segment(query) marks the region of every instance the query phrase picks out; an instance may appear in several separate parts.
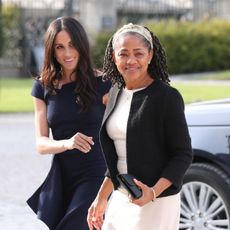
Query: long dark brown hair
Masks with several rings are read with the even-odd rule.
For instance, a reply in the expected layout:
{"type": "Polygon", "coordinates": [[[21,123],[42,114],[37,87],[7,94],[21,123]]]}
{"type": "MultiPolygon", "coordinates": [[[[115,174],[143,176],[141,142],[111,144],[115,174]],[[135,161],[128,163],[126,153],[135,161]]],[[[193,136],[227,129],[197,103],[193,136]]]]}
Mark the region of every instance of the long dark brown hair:
{"type": "Polygon", "coordinates": [[[83,111],[87,110],[96,94],[95,89],[95,71],[94,73],[90,52],[90,48],[88,38],[84,29],[80,23],[76,19],[72,17],[61,17],[51,22],[45,34],[45,44],[44,63],[43,68],[41,74],[41,80],[44,86],[48,89],[51,94],[56,94],[56,82],[60,80],[62,76],[61,71],[61,67],[55,58],[54,51],[54,43],[56,36],[60,31],[64,30],[70,35],[72,43],[76,50],[79,52],[80,56],[78,64],[74,72],[76,73],[76,88],[75,88],[77,103],[80,103],[83,111]]]}
{"type": "MultiPolygon", "coordinates": [[[[167,84],[170,82],[167,64],[166,61],[166,55],[165,51],[160,42],[158,38],[147,27],[145,27],[150,33],[152,38],[153,46],[153,56],[147,70],[151,78],[155,79],[159,79],[163,81],[167,84]]],[[[113,35],[108,42],[105,53],[103,67],[103,79],[105,80],[109,80],[111,81],[113,85],[117,83],[119,87],[124,87],[125,83],[123,78],[119,72],[115,64],[113,57],[113,51],[114,53],[112,42],[113,44],[113,35]]],[[[146,46],[150,51],[151,47],[149,41],[147,41],[147,39],[141,35],[135,32],[127,32],[125,33],[134,35],[143,40],[143,41],[146,46]]]]}

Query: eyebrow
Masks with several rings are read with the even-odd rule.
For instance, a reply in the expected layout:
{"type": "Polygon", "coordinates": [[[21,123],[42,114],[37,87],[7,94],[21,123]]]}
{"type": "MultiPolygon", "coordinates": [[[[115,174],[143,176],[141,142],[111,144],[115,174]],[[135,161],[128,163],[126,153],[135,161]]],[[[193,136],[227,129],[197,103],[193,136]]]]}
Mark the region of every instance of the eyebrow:
{"type": "MultiPolygon", "coordinates": [[[[54,45],[63,45],[63,43],[54,43],[54,45]]],[[[67,43],[69,44],[73,44],[71,40],[67,43]]]]}
{"type": "MultiPolygon", "coordinates": [[[[142,48],[138,48],[134,49],[134,51],[142,51],[144,49],[142,48]]],[[[123,48],[118,51],[128,51],[128,49],[123,48]]]]}

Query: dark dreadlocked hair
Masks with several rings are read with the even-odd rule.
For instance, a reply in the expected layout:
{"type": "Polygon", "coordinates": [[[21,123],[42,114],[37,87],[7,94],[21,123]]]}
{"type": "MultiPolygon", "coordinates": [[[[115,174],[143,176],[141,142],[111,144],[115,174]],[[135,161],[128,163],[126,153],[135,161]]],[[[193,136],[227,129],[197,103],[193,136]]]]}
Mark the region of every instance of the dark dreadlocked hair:
{"type": "MultiPolygon", "coordinates": [[[[169,85],[170,80],[169,77],[168,69],[166,61],[166,55],[165,51],[156,35],[146,27],[143,28],[147,29],[150,33],[152,38],[153,44],[153,58],[152,58],[147,70],[149,74],[153,79],[157,79],[161,80],[167,84],[169,85]]],[[[111,84],[113,85],[117,83],[119,88],[124,87],[125,85],[124,79],[118,70],[113,59],[113,36],[109,39],[105,52],[103,67],[103,80],[109,80],[113,83],[111,84]]],[[[146,45],[150,48],[151,50],[149,41],[147,41],[147,39],[141,35],[135,32],[126,32],[126,34],[134,34],[141,37],[146,45]]]]}

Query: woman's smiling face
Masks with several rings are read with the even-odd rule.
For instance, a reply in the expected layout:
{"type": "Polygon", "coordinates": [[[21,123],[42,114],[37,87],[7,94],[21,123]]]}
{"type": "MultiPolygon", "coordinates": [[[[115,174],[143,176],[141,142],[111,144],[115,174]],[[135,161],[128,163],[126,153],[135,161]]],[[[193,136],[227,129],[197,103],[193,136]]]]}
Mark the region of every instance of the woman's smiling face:
{"type": "Polygon", "coordinates": [[[133,81],[139,81],[144,78],[149,76],[148,75],[148,71],[147,73],[148,65],[152,59],[153,53],[146,44],[143,39],[141,35],[133,34],[126,33],[126,34],[120,36],[117,40],[114,46],[114,61],[116,65],[118,70],[121,74],[125,80],[126,84],[133,81]]]}
{"type": "Polygon", "coordinates": [[[72,72],[75,70],[80,56],[79,53],[73,45],[71,39],[70,35],[64,30],[61,30],[56,36],[54,44],[54,49],[55,57],[57,61],[62,67],[65,72],[72,72]]]}

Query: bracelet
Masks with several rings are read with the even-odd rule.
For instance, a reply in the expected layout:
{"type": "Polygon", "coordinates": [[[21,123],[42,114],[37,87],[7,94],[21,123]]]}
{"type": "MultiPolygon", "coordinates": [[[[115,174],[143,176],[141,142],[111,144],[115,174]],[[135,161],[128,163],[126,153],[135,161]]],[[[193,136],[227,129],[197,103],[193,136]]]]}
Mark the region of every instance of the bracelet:
{"type": "Polygon", "coordinates": [[[150,187],[151,190],[153,194],[153,198],[152,200],[153,202],[156,198],[156,193],[153,187],[150,187]]]}

